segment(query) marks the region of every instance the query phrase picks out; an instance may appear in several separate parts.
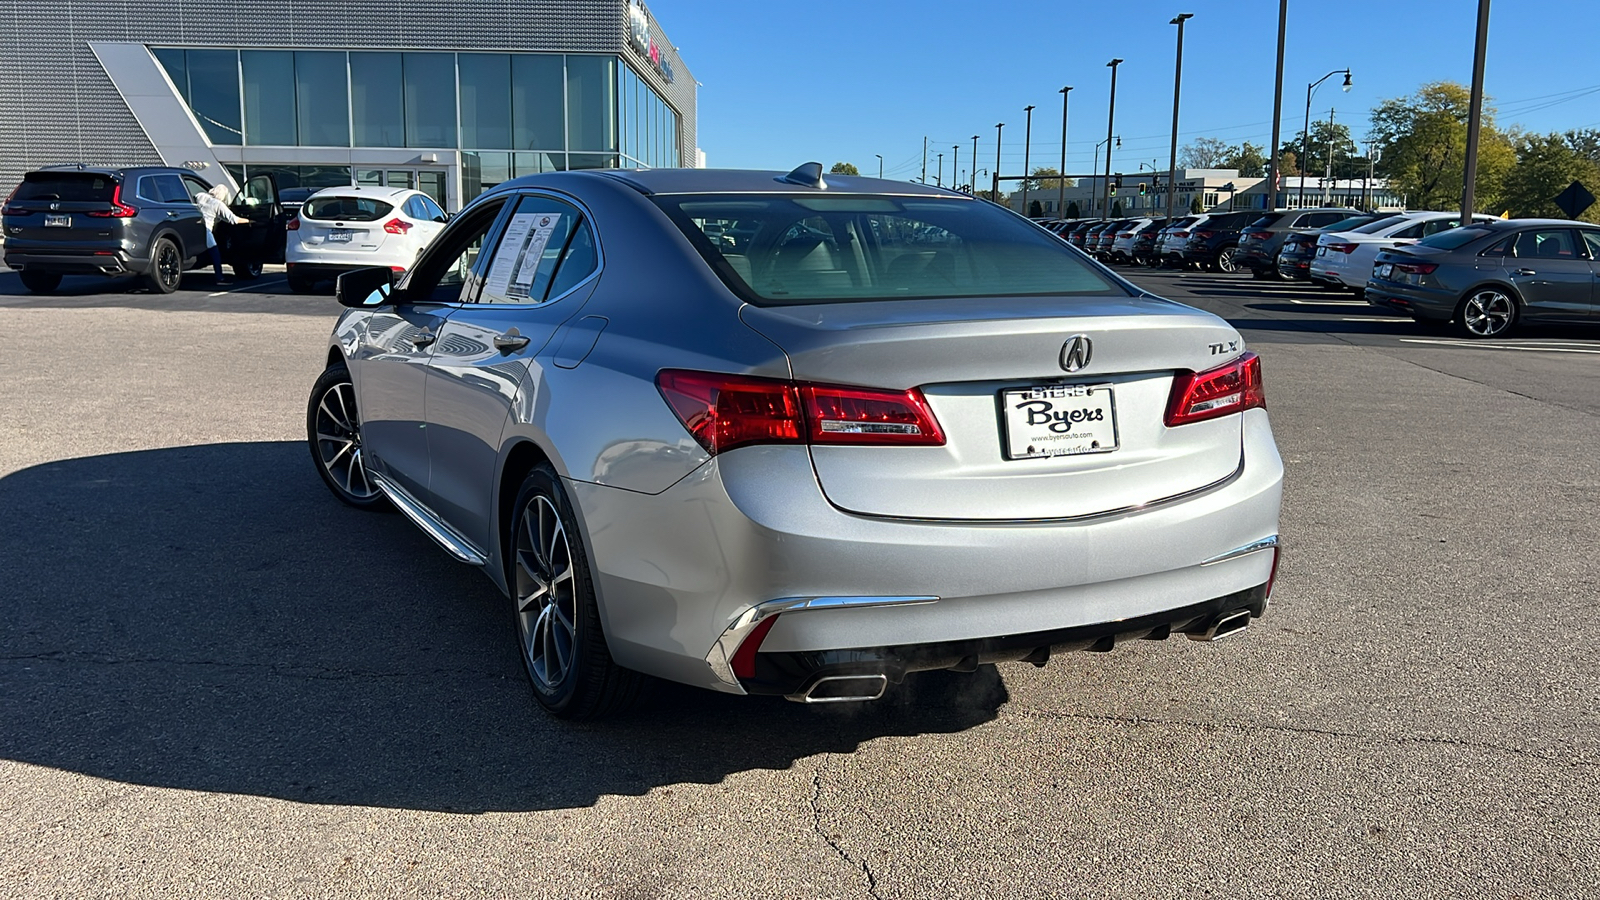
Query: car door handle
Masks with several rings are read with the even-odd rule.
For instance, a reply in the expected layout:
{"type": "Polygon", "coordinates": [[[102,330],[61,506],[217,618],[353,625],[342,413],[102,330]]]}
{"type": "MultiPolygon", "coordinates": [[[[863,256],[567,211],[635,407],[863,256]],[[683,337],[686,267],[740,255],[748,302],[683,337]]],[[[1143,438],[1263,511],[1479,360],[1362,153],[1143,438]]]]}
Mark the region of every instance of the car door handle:
{"type": "Polygon", "coordinates": [[[1519,268],[1514,271],[1514,275],[1532,276],[1537,274],[1536,270],[1525,268],[1519,268]]]}
{"type": "Polygon", "coordinates": [[[530,338],[520,334],[514,329],[505,333],[497,336],[492,340],[496,349],[507,353],[524,349],[530,342],[530,338]]]}
{"type": "Polygon", "coordinates": [[[173,211],[169,210],[166,214],[168,218],[174,218],[178,217],[179,213],[177,211],[173,211]]]}
{"type": "Polygon", "coordinates": [[[424,330],[408,338],[409,342],[419,349],[424,348],[436,342],[437,338],[437,334],[430,330],[424,330]]]}

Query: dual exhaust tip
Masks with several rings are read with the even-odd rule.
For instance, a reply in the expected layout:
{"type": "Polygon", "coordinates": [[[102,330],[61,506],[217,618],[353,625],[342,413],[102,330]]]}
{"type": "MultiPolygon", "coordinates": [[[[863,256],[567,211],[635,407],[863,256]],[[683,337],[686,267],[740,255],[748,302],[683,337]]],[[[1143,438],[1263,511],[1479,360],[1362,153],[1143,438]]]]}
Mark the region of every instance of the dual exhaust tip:
{"type": "Polygon", "coordinates": [[[1209,624],[1203,631],[1189,632],[1188,636],[1191,640],[1213,642],[1243,631],[1248,627],[1251,616],[1250,609],[1240,609],[1223,614],[1209,624]]]}

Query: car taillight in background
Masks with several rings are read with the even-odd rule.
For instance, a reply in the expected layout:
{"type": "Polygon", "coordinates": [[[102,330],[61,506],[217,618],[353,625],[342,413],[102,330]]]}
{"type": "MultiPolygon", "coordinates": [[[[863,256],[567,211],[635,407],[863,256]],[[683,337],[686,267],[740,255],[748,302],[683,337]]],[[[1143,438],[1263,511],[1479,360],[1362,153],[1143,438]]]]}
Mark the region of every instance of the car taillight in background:
{"type": "Polygon", "coordinates": [[[1358,244],[1351,242],[1340,242],[1336,243],[1331,243],[1324,245],[1331,252],[1336,252],[1348,254],[1353,252],[1357,248],[1358,244]]]}
{"type": "Polygon", "coordinates": [[[1183,238],[1189,236],[1189,231],[1174,231],[1169,236],[1173,238],[1183,238]]]}
{"type": "Polygon", "coordinates": [[[1396,272],[1412,275],[1424,275],[1431,274],[1438,268],[1438,264],[1432,263],[1394,263],[1392,269],[1396,272]]]}
{"type": "Polygon", "coordinates": [[[406,234],[412,226],[412,224],[398,218],[394,218],[384,224],[384,231],[391,234],[406,234]]]}
{"type": "Polygon", "coordinates": [[[1247,352],[1223,366],[1200,373],[1180,372],[1174,379],[1164,420],[1168,428],[1220,417],[1253,408],[1265,408],[1265,400],[1259,358],[1255,353],[1247,352]]]}
{"type": "Polygon", "coordinates": [[[712,454],[756,443],[924,446],[944,444],[944,436],[919,389],[896,391],[800,383],[785,380],[670,369],[659,372],[656,383],[665,400],[693,437],[712,454]]]}
{"type": "Polygon", "coordinates": [[[1250,240],[1258,240],[1263,241],[1271,238],[1271,232],[1267,231],[1253,231],[1242,234],[1243,239],[1250,240]]]}
{"type": "Polygon", "coordinates": [[[300,227],[300,218],[297,216],[291,218],[286,222],[285,227],[287,231],[297,231],[300,227]]]}
{"type": "Polygon", "coordinates": [[[101,211],[90,211],[85,214],[91,217],[129,218],[136,216],[138,212],[137,208],[122,203],[120,199],[120,192],[121,184],[114,185],[111,202],[113,209],[101,211]]]}
{"type": "Polygon", "coordinates": [[[3,206],[0,206],[0,215],[18,215],[25,214],[23,210],[15,208],[11,205],[12,201],[20,190],[21,184],[19,183],[8,196],[3,206]]]}
{"type": "Polygon", "coordinates": [[[1207,240],[1215,236],[1219,232],[1211,231],[1196,231],[1192,233],[1193,237],[1199,238],[1203,240],[1207,240]]]}

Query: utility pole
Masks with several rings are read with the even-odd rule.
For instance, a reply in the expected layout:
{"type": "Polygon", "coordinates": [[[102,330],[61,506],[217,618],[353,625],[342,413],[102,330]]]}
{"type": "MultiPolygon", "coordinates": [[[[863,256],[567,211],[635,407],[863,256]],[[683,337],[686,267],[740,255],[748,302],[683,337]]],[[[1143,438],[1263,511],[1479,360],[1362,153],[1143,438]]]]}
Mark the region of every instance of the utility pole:
{"type": "Polygon", "coordinates": [[[979,171],[977,165],[976,166],[979,135],[972,136],[973,143],[972,156],[971,168],[972,167],[972,175],[971,192],[975,197],[977,192],[976,183],[976,179],[979,171]]]}
{"type": "Polygon", "coordinates": [[[1277,58],[1271,145],[1269,150],[1267,211],[1272,211],[1278,204],[1277,197],[1281,179],[1279,164],[1279,148],[1282,111],[1282,98],[1287,10],[1288,0],[1280,0],[1278,27],[1277,58]]]}
{"type": "Polygon", "coordinates": [[[1029,176],[1031,175],[1030,162],[1031,138],[1031,115],[1034,105],[1028,105],[1024,110],[1026,115],[1024,161],[1024,170],[1022,184],[1022,207],[1020,211],[1023,216],[1028,217],[1029,176]]]}
{"type": "Polygon", "coordinates": [[[1110,97],[1108,109],[1108,128],[1107,137],[1104,194],[1104,204],[1107,218],[1110,219],[1110,183],[1112,160],[1112,148],[1111,143],[1113,138],[1116,82],[1118,67],[1124,60],[1115,58],[1106,64],[1111,69],[1110,90],[1110,97]]]}
{"type": "Polygon", "coordinates": [[[1332,161],[1334,149],[1334,134],[1333,130],[1335,110],[1330,108],[1328,151],[1324,179],[1323,202],[1324,207],[1330,205],[1330,192],[1332,188],[1332,161]]]}
{"type": "Polygon", "coordinates": [[[1482,113],[1484,73],[1490,9],[1490,0],[1479,0],[1467,141],[1460,225],[1468,225],[1474,212],[1477,160],[1482,113]]]}
{"type": "Polygon", "coordinates": [[[922,164],[920,182],[924,184],[926,183],[926,171],[927,143],[928,139],[925,135],[923,143],[922,164]]]}
{"type": "Polygon", "coordinates": [[[937,155],[938,165],[936,177],[936,186],[942,187],[942,161],[943,155],[941,151],[937,155]]]}
{"type": "Polygon", "coordinates": [[[961,187],[959,176],[959,145],[953,145],[952,185],[952,188],[959,191],[961,187]]]}
{"type": "Polygon", "coordinates": [[[996,167],[992,175],[992,198],[994,202],[999,203],[1000,168],[1001,162],[1001,136],[1004,123],[997,123],[996,167]]]}
{"type": "Polygon", "coordinates": [[[1058,185],[1058,205],[1057,210],[1058,218],[1065,218],[1065,180],[1067,137],[1068,107],[1068,96],[1073,87],[1067,86],[1059,90],[1063,97],[1063,108],[1060,163],[1058,185]]]}
{"type": "MultiPolygon", "coordinates": [[[[1173,103],[1173,112],[1169,172],[1175,177],[1176,167],[1176,158],[1178,142],[1179,106],[1181,87],[1181,73],[1185,22],[1194,15],[1183,13],[1171,20],[1170,24],[1174,24],[1178,26],[1173,103]]],[[[1166,206],[1166,218],[1171,221],[1173,213],[1173,194],[1169,191],[1166,206]]]]}

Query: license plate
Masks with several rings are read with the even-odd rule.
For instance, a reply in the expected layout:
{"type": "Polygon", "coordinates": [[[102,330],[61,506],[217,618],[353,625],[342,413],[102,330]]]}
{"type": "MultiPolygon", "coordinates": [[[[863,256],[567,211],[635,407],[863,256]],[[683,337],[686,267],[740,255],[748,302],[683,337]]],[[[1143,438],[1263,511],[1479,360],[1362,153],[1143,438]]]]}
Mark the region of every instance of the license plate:
{"type": "Polygon", "coordinates": [[[51,215],[47,214],[44,218],[44,225],[47,227],[71,227],[71,217],[66,215],[51,215]]]}
{"type": "Polygon", "coordinates": [[[334,230],[329,233],[327,237],[327,242],[335,242],[348,243],[352,241],[354,236],[354,231],[348,231],[334,230]]]}
{"type": "Polygon", "coordinates": [[[1093,385],[1048,385],[1002,392],[1003,415],[1007,442],[1007,459],[1022,459],[1111,452],[1118,448],[1113,390],[1110,384],[1093,385]]]}
{"type": "Polygon", "coordinates": [[[1375,275],[1381,279],[1388,279],[1392,272],[1392,264],[1384,264],[1377,267],[1375,275]]]}

